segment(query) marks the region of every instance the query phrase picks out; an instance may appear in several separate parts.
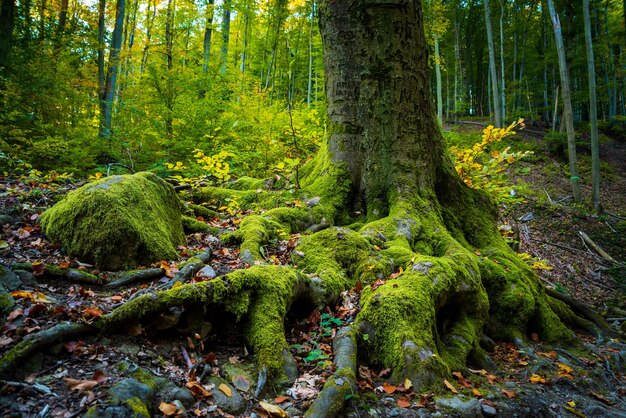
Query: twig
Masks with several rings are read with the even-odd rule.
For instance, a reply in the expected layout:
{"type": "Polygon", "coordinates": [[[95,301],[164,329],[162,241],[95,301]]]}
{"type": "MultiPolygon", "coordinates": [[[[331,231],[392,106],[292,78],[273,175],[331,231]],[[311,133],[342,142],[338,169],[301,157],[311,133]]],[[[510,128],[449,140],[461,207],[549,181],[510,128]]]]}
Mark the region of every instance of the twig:
{"type": "Polygon", "coordinates": [[[587,252],[582,250],[571,247],[561,244],[553,243],[545,241],[532,238],[531,237],[530,241],[534,242],[551,246],[557,247],[568,250],[574,252],[580,253],[587,254],[587,252]]]}
{"type": "Polygon", "coordinates": [[[190,358],[186,350],[182,345],[181,348],[181,352],[184,359],[188,368],[189,369],[191,369],[193,367],[193,363],[190,358]]]}
{"type": "Polygon", "coordinates": [[[604,213],[608,215],[616,218],[622,220],[626,220],[626,217],[621,216],[609,211],[606,211],[605,209],[604,213]]]}
{"type": "Polygon", "coordinates": [[[542,187],[543,190],[547,197],[550,204],[553,205],[555,204],[551,197],[545,188],[542,187]]]}

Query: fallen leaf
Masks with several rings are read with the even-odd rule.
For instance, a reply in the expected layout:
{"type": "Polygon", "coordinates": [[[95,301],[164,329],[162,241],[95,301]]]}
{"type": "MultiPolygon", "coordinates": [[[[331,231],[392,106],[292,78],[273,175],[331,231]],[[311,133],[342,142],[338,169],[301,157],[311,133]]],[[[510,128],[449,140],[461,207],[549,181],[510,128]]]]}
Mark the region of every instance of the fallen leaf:
{"type": "Polygon", "coordinates": [[[91,389],[99,383],[95,380],[80,380],[69,378],[63,378],[64,381],[69,389],[72,390],[85,391],[91,389]]]}
{"type": "Polygon", "coordinates": [[[573,408],[576,407],[576,403],[574,401],[570,401],[565,403],[567,404],[567,405],[573,408]]]}
{"type": "Polygon", "coordinates": [[[411,402],[406,398],[402,397],[397,400],[397,405],[400,407],[404,408],[408,408],[411,406],[411,402]]]}
{"type": "Polygon", "coordinates": [[[464,378],[461,372],[455,371],[457,372],[451,372],[452,376],[459,380],[464,380],[464,378]]]}
{"type": "Polygon", "coordinates": [[[9,244],[8,242],[4,240],[0,240],[0,249],[9,248],[9,244]]]}
{"type": "Polygon", "coordinates": [[[477,389],[473,388],[472,390],[472,394],[477,397],[483,397],[482,393],[477,389]]]}
{"type": "Polygon", "coordinates": [[[24,312],[22,308],[17,308],[8,315],[6,319],[10,322],[12,321],[23,314],[24,312]]]}
{"type": "Polygon", "coordinates": [[[403,385],[406,390],[408,390],[413,386],[411,380],[410,380],[407,378],[406,378],[403,385]]]}
{"type": "Polygon", "coordinates": [[[96,307],[88,307],[83,310],[83,314],[88,317],[92,317],[97,318],[101,316],[103,312],[100,308],[96,307]]]}
{"type": "Polygon", "coordinates": [[[93,375],[92,378],[94,380],[98,382],[98,383],[102,383],[109,379],[108,378],[101,370],[96,370],[93,375]]]}
{"type": "Polygon", "coordinates": [[[289,416],[283,409],[276,405],[271,404],[266,402],[260,401],[259,403],[263,411],[267,412],[271,418],[272,417],[285,418],[289,418],[289,416]]]}
{"type": "Polygon", "coordinates": [[[611,400],[610,400],[603,396],[592,391],[590,394],[599,400],[609,405],[611,405],[615,404],[615,402],[611,400]]]}
{"type": "Polygon", "coordinates": [[[282,403],[290,399],[288,396],[282,395],[275,398],[274,401],[278,404],[282,403]]]}
{"type": "Polygon", "coordinates": [[[515,398],[516,396],[516,392],[512,390],[502,389],[501,388],[501,392],[507,396],[509,398],[515,398]]]}
{"type": "Polygon", "coordinates": [[[220,384],[218,388],[227,396],[230,397],[232,396],[232,392],[231,388],[227,385],[223,383],[221,384],[220,384]]]}
{"type": "Polygon", "coordinates": [[[61,262],[59,265],[60,268],[63,269],[68,269],[70,267],[70,263],[66,261],[65,262],[61,262]]]}
{"type": "Polygon", "coordinates": [[[386,382],[384,382],[383,385],[383,390],[388,394],[392,394],[397,390],[396,386],[391,385],[386,382]]]}
{"type": "Polygon", "coordinates": [[[192,381],[187,383],[186,382],[186,386],[196,397],[201,398],[207,397],[211,395],[211,392],[206,389],[203,385],[196,381],[192,381]]]}
{"type": "Polygon", "coordinates": [[[12,343],[13,341],[13,339],[5,336],[0,338],[0,347],[3,347],[12,343]]]}
{"type": "Polygon", "coordinates": [[[545,384],[547,383],[547,379],[539,375],[535,374],[534,374],[530,377],[529,381],[534,384],[545,384]]]}
{"type": "Polygon", "coordinates": [[[178,409],[176,405],[164,402],[161,402],[159,406],[159,410],[166,416],[172,416],[176,414],[178,410],[178,409]]]}
{"type": "Polygon", "coordinates": [[[390,368],[386,368],[382,370],[378,373],[379,378],[380,377],[383,378],[387,376],[391,373],[391,369],[390,368]]]}
{"type": "Polygon", "coordinates": [[[235,387],[236,388],[241,391],[246,392],[250,389],[250,383],[246,377],[242,375],[236,375],[232,378],[232,382],[235,387]]]}
{"type": "Polygon", "coordinates": [[[445,385],[452,393],[457,394],[458,394],[458,390],[446,379],[444,379],[444,383],[445,385]]]}

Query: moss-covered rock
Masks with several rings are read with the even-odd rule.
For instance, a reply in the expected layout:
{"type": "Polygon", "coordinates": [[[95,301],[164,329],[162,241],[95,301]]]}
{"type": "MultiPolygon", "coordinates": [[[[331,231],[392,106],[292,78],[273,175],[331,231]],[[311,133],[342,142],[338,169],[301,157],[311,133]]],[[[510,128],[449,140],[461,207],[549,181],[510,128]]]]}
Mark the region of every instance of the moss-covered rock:
{"type": "Polygon", "coordinates": [[[134,175],[113,176],[90,183],[69,194],[60,202],[45,212],[41,218],[41,223],[47,235],[50,239],[61,243],[69,255],[94,264],[101,269],[117,270],[164,259],[171,259],[177,257],[176,246],[186,243],[182,225],[179,201],[172,187],[152,173],[142,172],[134,175]]]}

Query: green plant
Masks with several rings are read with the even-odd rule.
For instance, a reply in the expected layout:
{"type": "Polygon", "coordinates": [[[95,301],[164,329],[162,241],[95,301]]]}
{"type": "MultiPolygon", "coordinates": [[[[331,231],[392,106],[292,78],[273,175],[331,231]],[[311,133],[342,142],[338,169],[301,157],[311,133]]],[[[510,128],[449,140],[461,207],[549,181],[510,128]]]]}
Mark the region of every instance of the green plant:
{"type": "MultiPolygon", "coordinates": [[[[520,119],[505,128],[495,128],[491,125],[484,129],[481,142],[475,144],[469,149],[460,149],[455,146],[451,147],[451,151],[455,159],[455,168],[460,177],[468,186],[484,190],[491,194],[498,203],[519,203],[524,200],[516,193],[511,185],[507,170],[511,165],[532,154],[532,151],[517,152],[511,151],[511,147],[507,147],[502,150],[494,149],[494,144],[499,143],[505,138],[516,134],[515,128],[524,126],[523,120],[520,119]]],[[[526,174],[530,171],[530,167],[524,167],[516,171],[521,174],[526,174]]]]}

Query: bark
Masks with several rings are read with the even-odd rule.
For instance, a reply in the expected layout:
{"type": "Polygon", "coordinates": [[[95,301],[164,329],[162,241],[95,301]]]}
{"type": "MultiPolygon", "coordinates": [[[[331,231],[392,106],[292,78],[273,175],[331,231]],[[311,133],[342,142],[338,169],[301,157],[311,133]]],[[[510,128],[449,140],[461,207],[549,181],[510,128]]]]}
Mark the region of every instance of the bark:
{"type": "Polygon", "coordinates": [[[310,107],[311,103],[312,90],[313,80],[313,27],[315,19],[314,17],[315,15],[316,5],[315,0],[311,2],[310,26],[309,29],[309,46],[308,50],[309,54],[308,65],[308,72],[307,95],[307,107],[310,107]]]}
{"type": "Polygon", "coordinates": [[[105,22],[106,0],[99,0],[98,7],[98,97],[103,99],[105,88],[105,46],[104,42],[105,30],[105,22]]]}
{"type": "Polygon", "coordinates": [[[225,0],[223,6],[223,13],[221,30],[222,32],[222,42],[220,54],[221,70],[222,75],[227,71],[228,57],[229,46],[230,32],[230,22],[231,16],[232,0],[225,0]]]}
{"type": "Polygon", "coordinates": [[[150,45],[152,37],[152,29],[154,25],[154,21],[156,16],[156,6],[157,8],[156,0],[148,0],[148,6],[146,9],[146,41],[143,50],[142,54],[142,58],[140,70],[141,74],[144,74],[147,62],[148,56],[148,52],[150,45]],[[153,3],[150,2],[153,1],[153,3]]]}
{"type": "Polygon", "coordinates": [[[589,102],[591,138],[592,166],[592,202],[595,209],[600,211],[600,165],[598,135],[597,108],[595,71],[594,57],[589,8],[589,0],[583,0],[583,7],[585,31],[585,35],[587,58],[588,73],[589,95],[589,102]]]}
{"type": "Polygon", "coordinates": [[[485,21],[488,41],[489,59],[489,63],[491,82],[493,102],[494,109],[493,109],[496,127],[502,127],[502,120],[501,122],[502,110],[500,99],[498,85],[498,80],[495,59],[495,51],[490,16],[489,0],[485,0],[484,4],[485,8],[485,21]]]}
{"type": "MultiPolygon", "coordinates": [[[[506,105],[505,74],[504,51],[504,29],[503,24],[506,1],[500,0],[501,13],[499,22],[500,28],[500,50],[501,72],[501,108],[502,110],[501,123],[505,125],[506,117],[506,105]]],[[[514,81],[515,83],[515,76],[514,81]]]]}
{"type": "Polygon", "coordinates": [[[435,56],[436,86],[437,98],[437,116],[439,124],[442,125],[443,121],[443,110],[442,89],[441,66],[441,59],[439,49],[439,38],[436,34],[434,36],[435,56]]]}
{"type": "Polygon", "coordinates": [[[110,48],[109,63],[104,91],[100,101],[100,124],[99,137],[106,140],[110,139],[111,135],[112,117],[112,112],[114,101],[114,94],[116,90],[116,86],[120,65],[120,53],[122,42],[122,34],[125,11],[125,0],[117,0],[116,5],[116,18],[110,48]]]}
{"type": "Polygon", "coordinates": [[[579,183],[579,177],[577,160],[572,106],[570,88],[570,83],[560,22],[559,17],[555,10],[553,0],[548,0],[548,5],[555,34],[555,38],[559,63],[559,70],[561,82],[561,87],[564,110],[564,116],[568,139],[568,151],[570,174],[570,180],[573,196],[575,202],[581,202],[582,198],[579,183]]]}

